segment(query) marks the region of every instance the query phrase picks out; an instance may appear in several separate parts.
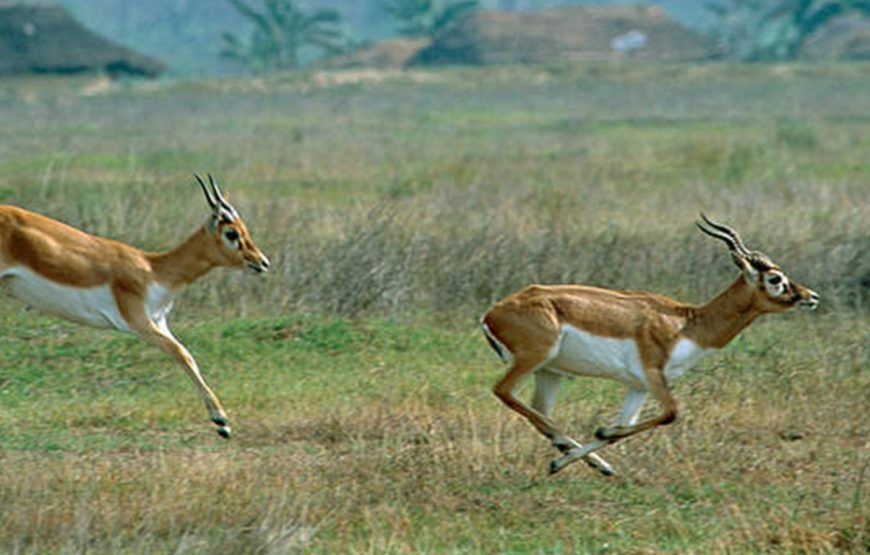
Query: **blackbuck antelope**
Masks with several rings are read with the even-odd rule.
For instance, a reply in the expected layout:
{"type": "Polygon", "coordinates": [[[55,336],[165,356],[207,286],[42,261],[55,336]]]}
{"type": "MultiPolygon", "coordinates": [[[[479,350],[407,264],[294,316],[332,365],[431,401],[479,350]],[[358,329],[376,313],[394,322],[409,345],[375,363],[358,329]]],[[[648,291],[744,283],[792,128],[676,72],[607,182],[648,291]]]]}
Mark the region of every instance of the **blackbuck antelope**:
{"type": "Polygon", "coordinates": [[[188,351],[170,332],[167,321],[176,291],[217,267],[247,268],[257,273],[264,273],[269,265],[268,259],[254,244],[243,220],[221,193],[216,181],[209,175],[209,189],[199,176],[195,176],[203,191],[211,211],[206,223],[173,250],[157,253],[145,252],[123,243],[94,236],[47,217],[13,206],[0,206],[0,277],[14,295],[29,305],[80,324],[129,332],[169,353],[180,363],[197,388],[220,435],[228,438],[231,432],[226,414],[219,400],[206,383],[194,359],[188,351]]]}
{"type": "Polygon", "coordinates": [[[605,475],[613,474],[613,468],[594,451],[636,433],[675,421],[678,409],[668,386],[707,354],[723,347],[761,314],[782,312],[797,306],[815,308],[820,300],[817,293],[790,280],[766,254],[748,250],[736,232],[729,227],[713,222],[701,214],[700,230],[726,244],[741,274],[727,289],[706,304],[698,306],[682,303],[654,293],[619,291],[580,285],[531,285],[497,302],[482,319],[483,330],[492,347],[511,367],[493,389],[498,398],[524,417],[564,455],[550,462],[551,474],[582,458],[605,475]],[[624,383],[627,391],[616,425],[597,429],[595,440],[583,445],[564,434],[551,419],[554,402],[562,376],[586,376],[612,379],[624,383]],[[518,383],[532,374],[536,380],[531,407],[514,396],[518,383]],[[661,404],[661,414],[638,423],[642,405],[650,393],[661,404]]]}

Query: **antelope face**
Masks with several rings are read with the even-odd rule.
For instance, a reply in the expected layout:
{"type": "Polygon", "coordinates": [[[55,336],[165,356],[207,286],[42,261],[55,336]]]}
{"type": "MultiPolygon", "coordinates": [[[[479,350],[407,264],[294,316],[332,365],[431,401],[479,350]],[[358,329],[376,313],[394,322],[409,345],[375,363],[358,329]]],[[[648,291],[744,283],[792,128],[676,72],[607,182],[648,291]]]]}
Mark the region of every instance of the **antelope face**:
{"type": "Polygon", "coordinates": [[[798,307],[815,309],[819,302],[819,296],[816,292],[789,279],[777,264],[764,254],[757,251],[751,251],[746,248],[736,231],[727,226],[713,222],[701,213],[704,226],[700,221],[697,225],[705,233],[723,241],[728,245],[732,258],[741,271],[747,283],[756,289],[756,304],[763,312],[779,312],[798,307]]]}
{"type": "Polygon", "coordinates": [[[255,245],[245,224],[233,206],[223,197],[214,178],[208,174],[211,191],[199,176],[195,176],[203,190],[212,212],[211,218],[209,222],[208,229],[212,235],[220,264],[229,267],[246,268],[258,274],[266,272],[269,266],[269,260],[255,245]]]}
{"type": "Polygon", "coordinates": [[[226,267],[244,267],[255,273],[263,273],[267,271],[269,266],[269,260],[255,245],[243,221],[239,219],[233,221],[218,221],[215,227],[215,236],[220,245],[220,250],[226,267]]]}
{"type": "Polygon", "coordinates": [[[777,312],[799,307],[812,310],[818,306],[819,296],[816,292],[789,279],[781,269],[773,263],[765,268],[752,264],[754,271],[754,275],[748,275],[747,278],[757,280],[758,288],[758,301],[767,312],[777,312]]]}

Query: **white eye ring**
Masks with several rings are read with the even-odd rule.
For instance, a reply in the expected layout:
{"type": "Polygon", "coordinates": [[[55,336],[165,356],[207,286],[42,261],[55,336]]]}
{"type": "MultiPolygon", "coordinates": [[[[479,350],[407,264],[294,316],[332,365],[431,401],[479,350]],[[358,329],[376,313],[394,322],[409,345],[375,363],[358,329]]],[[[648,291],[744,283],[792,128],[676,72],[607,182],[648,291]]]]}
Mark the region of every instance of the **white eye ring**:
{"type": "Polygon", "coordinates": [[[788,282],[787,277],[779,273],[775,273],[768,275],[765,279],[765,285],[770,295],[777,296],[785,294],[788,289],[788,282]]]}
{"type": "Polygon", "coordinates": [[[240,239],[241,235],[239,231],[231,228],[226,230],[221,234],[224,242],[228,247],[237,250],[241,250],[242,248],[241,240],[240,239]]]}

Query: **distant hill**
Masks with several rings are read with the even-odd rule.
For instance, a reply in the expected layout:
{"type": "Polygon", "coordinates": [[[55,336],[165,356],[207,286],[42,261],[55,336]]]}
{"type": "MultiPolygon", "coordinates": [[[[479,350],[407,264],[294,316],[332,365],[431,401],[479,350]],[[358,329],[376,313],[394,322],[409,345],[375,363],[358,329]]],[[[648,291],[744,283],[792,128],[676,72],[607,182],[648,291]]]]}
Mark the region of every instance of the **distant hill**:
{"type": "Polygon", "coordinates": [[[691,61],[711,58],[712,50],[703,37],[685,27],[669,16],[659,6],[575,6],[525,12],[517,11],[512,12],[481,10],[436,36],[432,44],[417,53],[411,64],[448,64],[547,63],[557,61],[587,61],[629,59],[655,61],[691,61]]]}
{"type": "Polygon", "coordinates": [[[247,24],[228,2],[221,0],[162,0],[158,1],[120,0],[56,0],[89,27],[112,39],[165,61],[169,67],[168,73],[178,75],[206,75],[224,72],[228,69],[228,64],[219,58],[222,31],[231,31],[236,33],[247,24]]]}
{"type": "Polygon", "coordinates": [[[155,76],[166,68],[157,60],[110,41],[85,28],[60,6],[52,4],[9,2],[0,0],[0,73],[74,73],[94,71],[117,75],[155,76]]]}

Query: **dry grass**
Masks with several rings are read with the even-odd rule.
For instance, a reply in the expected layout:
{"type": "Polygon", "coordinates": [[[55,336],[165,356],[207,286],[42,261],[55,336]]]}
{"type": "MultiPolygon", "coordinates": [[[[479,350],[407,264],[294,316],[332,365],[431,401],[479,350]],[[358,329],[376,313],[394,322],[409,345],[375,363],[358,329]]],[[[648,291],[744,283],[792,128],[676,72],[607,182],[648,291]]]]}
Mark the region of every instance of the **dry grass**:
{"type": "MultiPolygon", "coordinates": [[[[844,323],[828,317],[795,334],[793,324],[772,323],[741,346],[716,359],[678,388],[685,416],[673,427],[642,436],[605,450],[622,475],[607,481],[580,465],[554,478],[545,478],[546,461],[555,453],[527,425],[505,411],[483,391],[449,384],[492,372],[493,361],[480,357],[465,365],[452,357],[448,369],[429,361],[427,386],[415,393],[400,380],[401,395],[391,394],[388,380],[371,383],[383,400],[374,402],[363,389],[323,403],[289,397],[287,411],[274,412],[233,399],[239,438],[224,445],[197,431],[185,446],[173,445],[175,431],[160,432],[166,447],[4,452],[0,491],[6,511],[0,521],[0,546],[25,552],[82,551],[280,553],[301,550],[329,552],[548,551],[608,550],[654,552],[801,552],[862,551],[868,547],[867,476],[869,427],[861,415],[870,386],[866,376],[867,343],[844,323]],[[813,358],[849,345],[852,353],[823,367],[813,358]],[[792,343],[777,339],[787,329],[796,341],[814,346],[792,356],[792,343]],[[818,338],[825,332],[834,332],[826,342],[818,338]]],[[[568,386],[557,414],[575,432],[590,431],[605,412],[616,408],[614,387],[580,380],[568,386]]],[[[358,387],[367,383],[369,353],[353,357],[361,362],[360,376],[341,377],[358,387]]],[[[399,363],[430,356],[434,353],[409,352],[396,359],[399,363]]],[[[478,340],[464,332],[450,336],[458,346],[478,340]]]]}
{"type": "MultiPolygon", "coordinates": [[[[181,330],[229,408],[237,438],[224,443],[207,428],[204,411],[179,371],[144,347],[104,339],[72,327],[61,343],[47,334],[9,342],[9,349],[25,367],[38,360],[56,360],[85,342],[119,366],[96,384],[84,377],[105,362],[83,358],[80,369],[59,366],[34,383],[29,372],[16,372],[2,390],[17,405],[0,413],[3,441],[0,504],[11,509],[0,514],[0,547],[25,553],[64,552],[284,553],[297,551],[382,553],[439,552],[861,552],[870,546],[867,509],[870,426],[865,418],[870,340],[864,320],[836,315],[799,314],[762,321],[676,386],[682,417],[675,424],[606,449],[602,454],[619,470],[619,477],[607,480],[580,464],[548,479],[546,462],[557,453],[524,422],[504,409],[488,391],[499,365],[474,329],[312,317],[201,325],[181,330]],[[38,349],[26,350],[20,344],[35,342],[38,349]]],[[[579,440],[616,413],[621,391],[614,383],[575,379],[564,386],[556,416],[579,440]]],[[[6,323],[26,327],[27,315],[6,323]]]]}
{"type": "Polygon", "coordinates": [[[435,309],[482,311],[489,302],[528,282],[583,281],[624,288],[649,288],[699,301],[719,288],[729,268],[721,249],[695,231],[692,223],[699,210],[739,227],[750,245],[767,252],[797,278],[822,291],[828,308],[866,307],[868,270],[867,136],[865,80],[853,67],[757,69],[678,65],[653,70],[629,66],[622,74],[606,65],[581,70],[437,74],[438,82],[424,85],[398,75],[376,84],[321,87],[303,79],[260,80],[249,89],[238,81],[171,85],[83,98],[27,88],[35,98],[7,89],[6,113],[10,135],[0,162],[4,197],[93,231],[150,248],[165,248],[189,232],[204,215],[190,173],[212,171],[224,182],[263,247],[278,263],[278,274],[252,288],[249,280],[214,276],[188,305],[220,300],[239,315],[310,309],[347,315],[420,313],[435,309]]]}

